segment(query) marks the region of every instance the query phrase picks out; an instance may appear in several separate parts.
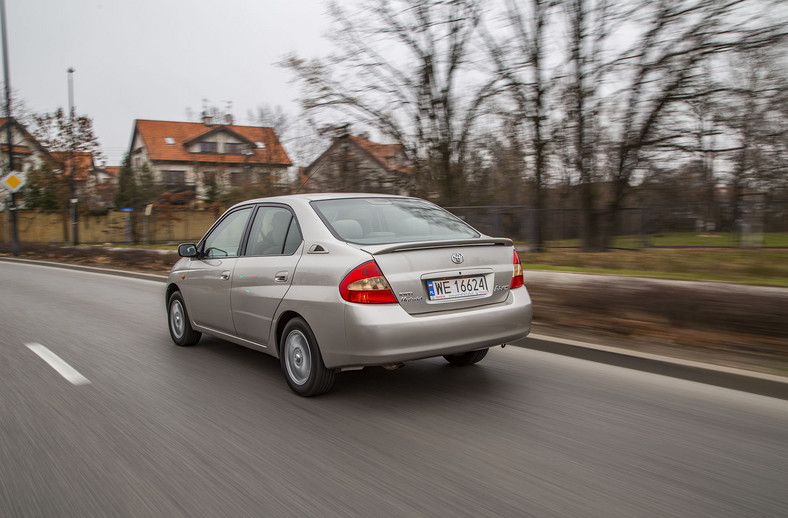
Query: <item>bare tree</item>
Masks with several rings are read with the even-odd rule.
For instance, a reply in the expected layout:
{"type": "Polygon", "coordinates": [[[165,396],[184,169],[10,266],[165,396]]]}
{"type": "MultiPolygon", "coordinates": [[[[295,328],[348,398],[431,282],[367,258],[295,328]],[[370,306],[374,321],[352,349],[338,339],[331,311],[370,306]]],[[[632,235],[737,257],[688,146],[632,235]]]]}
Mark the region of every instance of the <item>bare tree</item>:
{"type": "Polygon", "coordinates": [[[280,141],[287,151],[294,164],[301,166],[308,165],[324,151],[330,141],[323,133],[313,118],[306,114],[294,117],[280,106],[260,105],[256,109],[248,111],[247,118],[249,123],[256,126],[273,128],[280,141]]]}
{"type": "Polygon", "coordinates": [[[438,198],[448,204],[459,202],[462,194],[463,166],[471,133],[484,103],[494,92],[495,78],[474,78],[469,72],[473,37],[482,17],[481,0],[374,0],[347,7],[332,2],[330,12],[334,26],[331,33],[338,53],[322,60],[307,60],[291,54],[281,64],[291,70],[302,87],[302,105],[309,113],[330,113],[377,130],[384,137],[402,144],[416,174],[416,186],[422,195],[438,198]]]}
{"type": "Polygon", "coordinates": [[[597,188],[601,134],[600,128],[603,97],[600,90],[608,68],[603,61],[604,45],[610,34],[612,4],[607,0],[567,0],[562,3],[565,10],[568,36],[566,41],[567,69],[562,96],[564,103],[562,124],[568,133],[564,162],[570,164],[580,188],[580,206],[583,216],[581,222],[581,235],[584,250],[598,249],[600,245],[597,241],[600,215],[597,206],[597,188]]]}
{"type": "Polygon", "coordinates": [[[257,106],[254,110],[247,111],[247,118],[249,123],[256,126],[273,128],[277,135],[281,138],[289,133],[292,125],[292,117],[280,106],[273,106],[265,104],[257,106]]]}
{"type": "MultiPolygon", "coordinates": [[[[543,219],[544,199],[543,190],[547,181],[548,149],[550,138],[550,127],[547,105],[551,79],[547,73],[545,60],[546,34],[550,12],[556,4],[555,0],[531,0],[527,2],[507,0],[505,4],[506,32],[502,38],[490,31],[484,31],[484,39],[496,74],[500,77],[502,90],[513,102],[514,107],[509,116],[512,137],[517,138],[519,127],[525,125],[527,135],[524,139],[531,149],[522,149],[523,153],[521,167],[530,169],[533,175],[532,205],[535,209],[535,246],[539,251],[543,246],[543,219]]],[[[510,139],[512,151],[518,148],[517,142],[510,139]]],[[[516,177],[512,177],[511,181],[516,181],[516,177]]]]}
{"type": "Polygon", "coordinates": [[[740,48],[758,48],[774,44],[784,37],[782,26],[767,19],[760,8],[769,3],[758,0],[663,0],[635,6],[628,2],[614,4],[605,0],[571,0],[566,2],[569,28],[568,55],[570,75],[568,117],[574,140],[575,165],[582,191],[582,206],[586,223],[583,230],[583,243],[585,249],[606,249],[615,229],[618,214],[637,174],[643,167],[647,152],[682,137],[663,123],[678,104],[699,95],[707,95],[692,90],[693,83],[701,73],[703,64],[713,57],[740,48]],[[601,178],[607,179],[609,188],[605,199],[600,200],[591,184],[601,178]],[[614,44],[627,37],[629,30],[631,43],[619,51],[614,44]],[[590,132],[599,130],[604,123],[604,138],[590,138],[590,132]],[[594,175],[594,167],[604,166],[602,177],[594,175]]]}
{"type": "Polygon", "coordinates": [[[734,207],[733,216],[735,222],[741,218],[740,200],[747,189],[765,194],[771,189],[785,184],[788,179],[788,167],[786,161],[788,150],[788,79],[775,68],[776,61],[773,55],[761,48],[749,48],[741,51],[731,61],[730,88],[729,92],[730,106],[721,120],[734,144],[730,154],[732,165],[730,178],[731,198],[734,207]]]}
{"type": "Polygon", "coordinates": [[[91,152],[96,162],[103,160],[103,156],[98,139],[93,129],[93,122],[91,118],[85,115],[80,116],[74,115],[73,126],[68,115],[61,107],[53,112],[33,115],[31,133],[40,144],[50,152],[91,152]]]}

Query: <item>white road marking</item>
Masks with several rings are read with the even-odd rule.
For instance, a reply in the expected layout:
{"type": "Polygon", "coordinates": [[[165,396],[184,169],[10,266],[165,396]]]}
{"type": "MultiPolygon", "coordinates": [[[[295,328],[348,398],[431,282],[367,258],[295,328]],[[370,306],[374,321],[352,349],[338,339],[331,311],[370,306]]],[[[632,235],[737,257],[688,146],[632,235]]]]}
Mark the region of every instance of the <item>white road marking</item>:
{"type": "Polygon", "coordinates": [[[62,359],[43,345],[36,343],[27,343],[26,346],[40,357],[68,381],[75,385],[84,385],[92,383],[62,359]]]}

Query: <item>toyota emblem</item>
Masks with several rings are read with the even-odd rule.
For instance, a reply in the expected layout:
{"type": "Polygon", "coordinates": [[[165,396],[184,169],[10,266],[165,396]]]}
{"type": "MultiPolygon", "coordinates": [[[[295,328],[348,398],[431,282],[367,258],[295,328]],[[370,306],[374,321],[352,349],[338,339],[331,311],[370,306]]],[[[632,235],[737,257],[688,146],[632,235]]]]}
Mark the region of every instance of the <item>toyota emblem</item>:
{"type": "Polygon", "coordinates": [[[456,264],[460,264],[464,262],[464,258],[462,254],[460,253],[453,253],[451,257],[452,262],[456,264]]]}

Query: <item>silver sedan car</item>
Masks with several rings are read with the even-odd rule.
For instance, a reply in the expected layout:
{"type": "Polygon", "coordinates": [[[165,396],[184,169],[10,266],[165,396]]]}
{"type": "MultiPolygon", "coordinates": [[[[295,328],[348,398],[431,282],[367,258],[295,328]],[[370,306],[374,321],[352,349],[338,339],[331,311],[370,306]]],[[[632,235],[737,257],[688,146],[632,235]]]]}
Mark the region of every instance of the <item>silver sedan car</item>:
{"type": "Polygon", "coordinates": [[[510,239],[486,237],[450,213],[433,204],[417,198],[362,194],[310,194],[250,200],[233,206],[222,215],[198,244],[179,245],[180,259],[170,272],[165,293],[170,335],[178,346],[195,345],[203,332],[254,349],[261,350],[279,358],[286,382],[294,392],[307,397],[330,390],[338,372],[372,366],[397,367],[406,361],[441,356],[454,365],[472,365],[483,359],[489,347],[524,338],[531,331],[532,303],[524,284],[522,266],[510,239]]]}

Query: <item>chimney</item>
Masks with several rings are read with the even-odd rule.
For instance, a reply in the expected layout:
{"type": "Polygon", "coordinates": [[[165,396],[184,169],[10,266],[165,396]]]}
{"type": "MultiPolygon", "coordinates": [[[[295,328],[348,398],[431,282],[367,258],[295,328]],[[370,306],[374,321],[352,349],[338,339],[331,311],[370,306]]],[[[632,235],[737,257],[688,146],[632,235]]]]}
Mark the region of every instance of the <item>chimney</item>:
{"type": "Polygon", "coordinates": [[[350,124],[345,124],[339,125],[334,127],[334,135],[337,139],[346,137],[350,135],[350,124]]]}
{"type": "Polygon", "coordinates": [[[203,111],[202,114],[202,118],[204,125],[209,126],[213,125],[212,124],[212,117],[206,112],[208,111],[203,111]]]}
{"type": "Polygon", "coordinates": [[[225,124],[228,125],[233,125],[234,121],[233,119],[233,115],[229,113],[228,112],[225,116],[225,124]]]}

